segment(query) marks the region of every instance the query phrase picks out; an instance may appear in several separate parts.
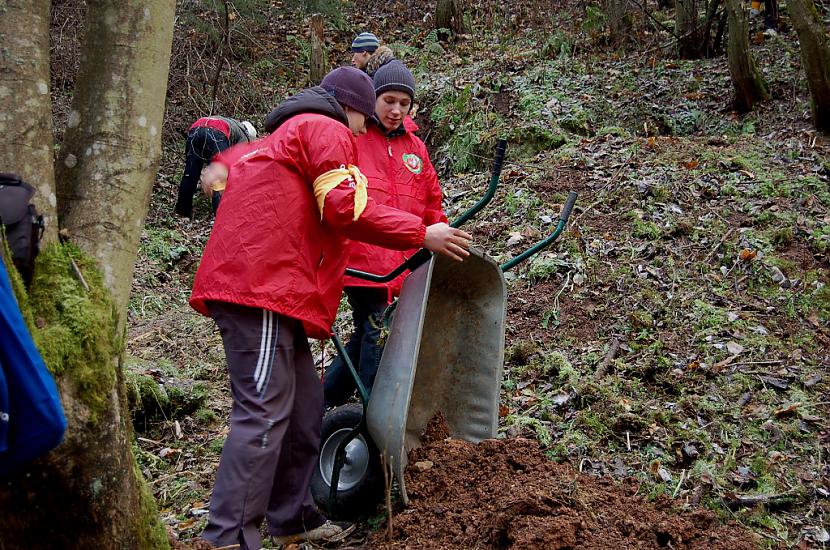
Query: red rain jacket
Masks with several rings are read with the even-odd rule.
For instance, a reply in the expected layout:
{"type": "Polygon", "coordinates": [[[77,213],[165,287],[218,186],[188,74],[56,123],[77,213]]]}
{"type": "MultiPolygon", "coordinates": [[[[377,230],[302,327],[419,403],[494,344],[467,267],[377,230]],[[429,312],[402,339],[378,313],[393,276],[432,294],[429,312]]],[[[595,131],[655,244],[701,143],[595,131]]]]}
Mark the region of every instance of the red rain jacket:
{"type": "Polygon", "coordinates": [[[348,178],[326,195],[322,222],[312,185],[317,176],[343,165],[358,163],[355,139],[344,123],[324,114],[306,113],[291,117],[266,138],[227,150],[224,159],[231,167],[226,190],[195,278],[190,304],[200,313],[209,314],[205,302],[215,300],[266,309],[302,321],[307,335],[314,338],[327,338],[339,304],[347,261],[349,238],[364,240],[390,248],[406,250],[422,246],[426,228],[419,217],[379,204],[370,198],[358,221],[353,221],[354,191],[348,178]]]}
{"type": "MultiPolygon", "coordinates": [[[[357,137],[357,143],[361,170],[368,180],[368,195],[379,203],[409,212],[421,219],[426,226],[441,222],[449,223],[442,207],[442,195],[436,172],[429,158],[425,143],[413,134],[419,127],[407,116],[404,120],[403,126],[388,137],[375,125],[370,125],[366,134],[357,137]]],[[[417,249],[403,251],[390,249],[353,240],[350,245],[350,256],[348,267],[375,274],[387,274],[415,253],[417,249]]],[[[398,295],[406,273],[387,283],[375,283],[352,277],[345,277],[345,286],[380,287],[389,289],[390,297],[398,295]]]]}

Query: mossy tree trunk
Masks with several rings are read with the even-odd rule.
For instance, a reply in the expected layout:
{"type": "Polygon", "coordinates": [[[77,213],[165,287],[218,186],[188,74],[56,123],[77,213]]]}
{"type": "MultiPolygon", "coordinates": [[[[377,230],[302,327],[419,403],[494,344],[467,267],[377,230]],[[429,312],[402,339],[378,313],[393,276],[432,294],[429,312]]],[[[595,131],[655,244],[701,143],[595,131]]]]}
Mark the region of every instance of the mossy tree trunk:
{"type": "Polygon", "coordinates": [[[676,8],[676,31],[678,38],[678,53],[680,58],[689,59],[695,59],[700,57],[700,25],[697,0],[676,0],[675,4],[676,8]]]}
{"type": "Polygon", "coordinates": [[[435,19],[435,25],[436,29],[448,29],[457,35],[468,33],[464,18],[464,12],[461,0],[437,0],[435,19]]]}
{"type": "Polygon", "coordinates": [[[3,108],[0,114],[0,135],[4,135],[4,144],[0,149],[0,171],[16,173],[37,188],[34,200],[46,223],[45,241],[50,242],[57,239],[57,218],[54,186],[52,117],[49,90],[49,20],[50,2],[46,0],[10,0],[4,4],[0,21],[0,99],[3,108]],[[23,28],[28,32],[19,32],[23,28]]]}
{"type": "Polygon", "coordinates": [[[769,99],[768,86],[759,71],[750,53],[748,33],[748,13],[742,4],[742,0],[726,0],[726,5],[728,20],[728,61],[732,82],[735,90],[734,105],[736,110],[742,114],[751,111],[755,103],[769,99]]]}
{"type": "MultiPolygon", "coordinates": [[[[39,256],[31,289],[21,300],[21,308],[34,323],[31,329],[39,349],[58,384],[68,424],[63,444],[0,484],[0,549],[94,548],[107,550],[168,548],[165,530],[135,461],[121,366],[124,318],[137,248],[160,152],[160,137],[174,19],[175,0],[89,0],[80,70],[57,172],[58,220],[75,244],[48,246],[39,256]],[[73,261],[84,277],[84,284],[74,274],[73,261]]],[[[24,92],[30,81],[23,75],[3,83],[12,93],[0,96],[0,112],[12,113],[8,98],[24,92]]],[[[10,156],[26,155],[40,143],[34,134],[25,134],[25,140],[8,144],[10,156]]],[[[30,96],[30,104],[39,103],[35,121],[51,117],[49,93],[30,96]]],[[[2,29],[25,38],[41,27],[13,21],[2,29]]],[[[4,46],[14,55],[26,42],[7,37],[4,46]]],[[[39,48],[35,64],[48,64],[49,48],[39,48]]],[[[43,161],[51,169],[52,136],[47,140],[50,156],[43,161]]],[[[42,14],[42,0],[26,6],[42,14]]]]}
{"type": "Polygon", "coordinates": [[[818,13],[812,0],[789,0],[787,5],[792,23],[796,30],[800,42],[802,62],[804,66],[811,96],[811,105],[813,118],[816,128],[826,133],[830,131],[830,49],[822,20],[818,13]]]}

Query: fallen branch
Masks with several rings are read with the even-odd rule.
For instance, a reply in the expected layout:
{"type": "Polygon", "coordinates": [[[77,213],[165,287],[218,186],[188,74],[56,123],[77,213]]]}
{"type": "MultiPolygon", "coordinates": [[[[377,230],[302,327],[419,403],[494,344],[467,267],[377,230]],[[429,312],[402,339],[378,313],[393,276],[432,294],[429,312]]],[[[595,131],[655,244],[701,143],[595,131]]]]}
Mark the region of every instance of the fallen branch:
{"type": "Polygon", "coordinates": [[[598,380],[605,376],[613,360],[618,352],[621,344],[617,338],[613,338],[608,351],[602,363],[595,373],[593,379],[598,380]]]}
{"type": "Polygon", "coordinates": [[[797,503],[800,499],[799,495],[785,494],[765,495],[743,495],[727,494],[722,497],[725,505],[732,510],[740,508],[747,507],[751,508],[760,505],[769,506],[777,508],[782,508],[791,506],[797,503]]]}

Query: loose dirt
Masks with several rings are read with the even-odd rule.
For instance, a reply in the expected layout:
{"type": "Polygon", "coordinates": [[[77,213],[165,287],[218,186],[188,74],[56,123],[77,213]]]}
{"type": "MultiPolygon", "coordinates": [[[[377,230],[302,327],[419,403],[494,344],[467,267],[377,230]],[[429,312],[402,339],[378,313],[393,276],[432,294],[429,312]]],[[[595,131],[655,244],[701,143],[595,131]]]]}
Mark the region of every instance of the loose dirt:
{"type": "Polygon", "coordinates": [[[759,547],[753,535],[735,523],[722,524],[712,512],[700,509],[676,510],[667,498],[651,501],[639,495],[637,481],[618,483],[612,480],[580,474],[569,466],[554,463],[541,452],[537,442],[520,438],[484,441],[477,445],[441,436],[447,433],[442,423],[433,421],[422,446],[410,452],[405,482],[411,500],[408,509],[393,517],[393,540],[388,541],[385,529],[378,530],[368,541],[368,547],[436,549],[461,548],[521,548],[568,549],[649,548],[750,550],[759,547]]]}

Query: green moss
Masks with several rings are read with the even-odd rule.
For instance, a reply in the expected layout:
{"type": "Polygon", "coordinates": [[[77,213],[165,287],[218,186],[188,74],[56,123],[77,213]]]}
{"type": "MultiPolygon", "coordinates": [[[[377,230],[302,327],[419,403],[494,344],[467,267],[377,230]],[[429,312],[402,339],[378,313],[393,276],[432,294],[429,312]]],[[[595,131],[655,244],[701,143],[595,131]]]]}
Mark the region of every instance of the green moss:
{"type": "Polygon", "coordinates": [[[551,445],[552,441],[552,436],[547,426],[539,419],[527,416],[519,415],[508,415],[505,419],[505,426],[515,425],[532,429],[537,439],[541,445],[547,447],[551,445]]]}
{"type": "Polygon", "coordinates": [[[144,416],[152,417],[161,411],[165,411],[169,410],[171,400],[164,386],[160,385],[153,377],[148,375],[125,370],[125,383],[127,388],[127,392],[129,407],[134,414],[139,413],[144,416]]]}
{"type": "Polygon", "coordinates": [[[532,126],[521,126],[516,128],[510,133],[508,138],[511,144],[511,154],[518,158],[533,156],[542,151],[548,151],[557,149],[563,146],[567,142],[567,138],[561,134],[539,126],[534,125],[532,126]]]}
{"type": "Polygon", "coordinates": [[[649,221],[635,220],[632,231],[632,235],[637,238],[642,238],[650,240],[656,240],[660,238],[662,234],[660,227],[656,223],[649,221]]]}
{"type": "Polygon", "coordinates": [[[210,425],[214,423],[218,420],[218,416],[214,410],[204,407],[197,410],[194,414],[196,421],[201,425],[210,425]]]}
{"type": "Polygon", "coordinates": [[[75,246],[54,244],[45,248],[37,258],[36,269],[24,315],[30,315],[33,320],[32,335],[46,365],[53,374],[69,380],[77,387],[79,400],[90,410],[90,421],[95,423],[109,406],[110,392],[116,380],[116,358],[122,344],[116,334],[117,316],[107,289],[93,259],[86,256],[75,246]],[[73,259],[88,286],[87,291],[73,270],[73,259]]]}
{"type": "Polygon", "coordinates": [[[159,518],[158,510],[154,499],[138,468],[137,462],[133,460],[133,468],[136,481],[139,487],[139,518],[134,524],[137,531],[138,548],[157,550],[168,550],[170,546],[165,527],[159,518]]]}

